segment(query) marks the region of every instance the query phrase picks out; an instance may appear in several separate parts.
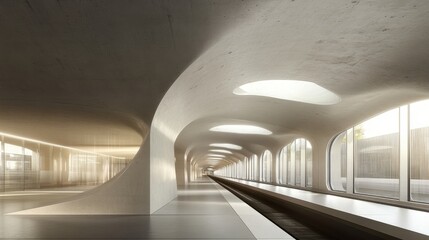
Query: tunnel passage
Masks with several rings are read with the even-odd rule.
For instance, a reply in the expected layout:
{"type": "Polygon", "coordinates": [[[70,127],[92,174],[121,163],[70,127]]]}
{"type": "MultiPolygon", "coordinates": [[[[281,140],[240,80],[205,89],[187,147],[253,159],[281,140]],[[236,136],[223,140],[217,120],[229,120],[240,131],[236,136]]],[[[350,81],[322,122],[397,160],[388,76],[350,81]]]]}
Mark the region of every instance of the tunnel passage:
{"type": "Polygon", "coordinates": [[[248,187],[217,177],[209,176],[215,181],[234,194],[291,235],[297,239],[354,239],[359,240],[398,239],[394,237],[343,220],[326,214],[321,213],[305,207],[259,192],[253,190],[248,187]]]}

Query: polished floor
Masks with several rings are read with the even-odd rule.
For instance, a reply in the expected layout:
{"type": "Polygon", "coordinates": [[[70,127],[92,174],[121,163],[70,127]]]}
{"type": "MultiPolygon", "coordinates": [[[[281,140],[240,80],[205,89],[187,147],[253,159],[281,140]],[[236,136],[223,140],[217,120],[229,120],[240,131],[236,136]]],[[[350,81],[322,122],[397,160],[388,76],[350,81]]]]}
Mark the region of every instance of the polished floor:
{"type": "Polygon", "coordinates": [[[22,193],[0,195],[0,239],[7,239],[292,239],[289,235],[230,193],[217,184],[207,179],[197,183],[191,184],[185,188],[179,189],[178,197],[152,215],[148,216],[57,216],[22,216],[6,215],[9,213],[52,203],[66,199],[77,193],[68,191],[22,193]]]}

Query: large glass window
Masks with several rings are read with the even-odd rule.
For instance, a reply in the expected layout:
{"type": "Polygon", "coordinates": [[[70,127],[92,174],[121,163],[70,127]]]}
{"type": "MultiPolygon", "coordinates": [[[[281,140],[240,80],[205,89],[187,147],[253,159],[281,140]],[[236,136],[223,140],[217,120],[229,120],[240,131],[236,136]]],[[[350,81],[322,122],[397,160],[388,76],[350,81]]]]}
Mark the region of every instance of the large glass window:
{"type": "Polygon", "coordinates": [[[261,173],[262,173],[261,177],[261,181],[266,182],[271,182],[271,174],[272,168],[271,170],[272,162],[272,154],[270,151],[266,150],[263,154],[262,156],[261,163],[262,170],[261,173]]]}
{"type": "Polygon", "coordinates": [[[305,186],[310,187],[312,186],[312,146],[309,141],[303,138],[300,138],[295,140],[291,143],[286,146],[281,150],[279,154],[279,158],[277,166],[278,179],[278,183],[298,186],[305,187],[305,186]]]}
{"type": "Polygon", "coordinates": [[[394,109],[377,116],[354,127],[354,180],[355,192],[373,195],[382,196],[393,198],[399,198],[399,109],[394,109]]]}
{"type": "Polygon", "coordinates": [[[332,143],[331,147],[330,156],[330,182],[332,190],[341,191],[346,191],[347,187],[346,181],[347,175],[347,136],[345,131],[336,137],[332,143]]]}
{"type": "Polygon", "coordinates": [[[280,151],[278,161],[277,173],[278,183],[281,184],[286,184],[287,182],[287,147],[285,147],[280,151]]]}
{"type": "Polygon", "coordinates": [[[329,177],[332,190],[352,192],[347,186],[353,189],[353,193],[357,193],[397,199],[401,201],[412,201],[429,203],[429,99],[406,105],[386,112],[357,125],[351,129],[338,135],[332,142],[330,150],[330,173],[329,177]],[[353,169],[353,178],[346,174],[353,169]],[[346,138],[353,135],[353,142],[346,138]],[[346,166],[352,162],[351,166],[346,166]]]}
{"type": "Polygon", "coordinates": [[[24,157],[23,141],[18,139],[9,138],[5,138],[4,150],[5,154],[5,191],[19,191],[24,190],[24,157]]]}
{"type": "Polygon", "coordinates": [[[240,179],[242,178],[242,173],[241,175],[242,171],[242,162],[240,159],[237,163],[237,172],[236,176],[237,175],[236,177],[240,179]]]}
{"type": "Polygon", "coordinates": [[[287,154],[286,153],[287,159],[287,184],[292,185],[296,184],[295,183],[295,154],[294,156],[295,150],[295,144],[293,141],[293,143],[288,145],[286,148],[287,154]]]}
{"type": "Polygon", "coordinates": [[[410,105],[410,145],[410,196],[412,201],[429,202],[429,100],[418,102],[410,105]]]}
{"type": "Polygon", "coordinates": [[[249,174],[250,176],[249,171],[249,158],[245,157],[244,156],[244,161],[243,159],[245,171],[244,174],[244,179],[249,179],[249,174]]]}
{"type": "Polygon", "coordinates": [[[248,171],[249,167],[248,159],[246,156],[243,161],[244,166],[243,166],[244,168],[243,179],[249,179],[249,169],[248,171]]]}
{"type": "Polygon", "coordinates": [[[39,182],[39,144],[37,143],[30,142],[26,141],[25,143],[24,141],[24,181],[25,185],[24,188],[27,189],[37,189],[40,187],[39,182]]]}
{"type": "Polygon", "coordinates": [[[311,188],[313,180],[312,175],[312,146],[309,141],[305,141],[303,138],[305,145],[305,164],[306,174],[305,172],[306,186],[311,188]]]}
{"type": "Polygon", "coordinates": [[[295,185],[300,186],[301,184],[301,173],[302,159],[303,153],[305,153],[303,150],[303,145],[301,139],[298,139],[294,141],[295,147],[295,160],[294,158],[295,164],[295,185]]]}
{"type": "MultiPolygon", "coordinates": [[[[5,172],[4,152],[4,142],[2,141],[0,141],[0,192],[4,192],[5,178],[4,174],[5,172]]],[[[0,135],[0,139],[2,140],[2,138],[0,135]]]]}
{"type": "Polygon", "coordinates": [[[55,145],[39,143],[38,141],[24,140],[18,137],[8,136],[0,136],[0,168],[0,192],[11,191],[19,191],[33,189],[71,186],[82,185],[90,185],[101,184],[109,179],[126,166],[128,160],[105,155],[76,150],[72,150],[67,147],[62,147],[55,145]]]}
{"type": "Polygon", "coordinates": [[[252,179],[250,180],[255,180],[255,181],[259,180],[258,167],[258,158],[256,154],[253,154],[251,157],[252,173],[252,179]]]}

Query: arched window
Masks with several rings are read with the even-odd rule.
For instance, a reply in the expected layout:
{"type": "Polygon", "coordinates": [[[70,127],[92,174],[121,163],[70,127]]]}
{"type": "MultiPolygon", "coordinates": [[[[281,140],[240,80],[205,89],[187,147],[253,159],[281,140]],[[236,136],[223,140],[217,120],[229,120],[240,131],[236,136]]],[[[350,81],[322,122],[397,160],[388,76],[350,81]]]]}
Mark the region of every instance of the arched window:
{"type": "Polygon", "coordinates": [[[287,177],[287,147],[284,147],[280,152],[278,158],[277,165],[276,170],[277,168],[277,183],[280,184],[286,184],[287,182],[286,175],[287,177]]]}
{"type": "Polygon", "coordinates": [[[307,140],[303,138],[300,138],[295,140],[291,143],[286,146],[280,151],[279,156],[277,167],[277,179],[278,183],[304,187],[312,187],[312,147],[311,143],[307,140]]]}
{"type": "Polygon", "coordinates": [[[429,100],[418,102],[410,105],[409,112],[410,116],[409,117],[410,121],[409,126],[410,127],[409,134],[409,142],[410,150],[409,148],[410,166],[410,197],[412,201],[424,202],[429,203],[429,100]]]}
{"type": "Polygon", "coordinates": [[[330,186],[332,190],[391,198],[403,201],[415,201],[429,203],[429,99],[407,105],[387,111],[359,124],[348,130],[341,133],[333,139],[329,152],[330,159],[329,164],[329,174],[330,186]]]}
{"type": "Polygon", "coordinates": [[[263,152],[261,160],[261,174],[260,181],[267,182],[271,182],[272,160],[272,153],[268,150],[267,150],[263,152]]]}
{"type": "Polygon", "coordinates": [[[305,171],[306,171],[305,175],[306,183],[305,182],[306,187],[312,187],[313,178],[312,167],[312,146],[310,142],[306,140],[305,141],[305,171]]]}
{"type": "Polygon", "coordinates": [[[331,147],[330,156],[330,182],[332,190],[341,191],[346,191],[347,185],[346,186],[347,166],[347,136],[345,131],[336,137],[332,143],[331,147]]]}
{"type": "Polygon", "coordinates": [[[249,179],[254,180],[256,181],[259,180],[258,167],[258,158],[256,154],[253,154],[250,159],[251,169],[251,178],[249,179]]]}

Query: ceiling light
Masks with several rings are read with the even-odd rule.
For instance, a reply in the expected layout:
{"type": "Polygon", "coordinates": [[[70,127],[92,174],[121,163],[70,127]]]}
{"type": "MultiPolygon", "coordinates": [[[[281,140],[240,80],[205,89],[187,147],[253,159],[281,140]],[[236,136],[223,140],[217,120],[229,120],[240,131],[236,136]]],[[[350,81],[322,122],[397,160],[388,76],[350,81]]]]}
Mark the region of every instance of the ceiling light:
{"type": "Polygon", "coordinates": [[[248,95],[269,97],[286,100],[321,105],[331,105],[339,103],[341,99],[338,95],[312,82],[295,80],[265,80],[263,81],[258,81],[249,83],[242,85],[234,90],[233,93],[237,95],[248,95]]]}
{"type": "Polygon", "coordinates": [[[225,155],[217,154],[208,154],[205,156],[212,157],[227,157],[225,155]]]}
{"type": "Polygon", "coordinates": [[[218,149],[212,149],[209,151],[213,152],[224,153],[228,154],[232,154],[232,152],[228,150],[218,149]]]}
{"type": "Polygon", "coordinates": [[[273,133],[272,132],[264,128],[256,126],[250,125],[220,125],[210,129],[210,131],[221,132],[233,133],[244,134],[251,134],[266,135],[270,135],[273,133]]]}
{"type": "Polygon", "coordinates": [[[242,147],[238,145],[226,143],[212,143],[214,144],[210,144],[209,146],[213,147],[228,148],[226,149],[241,150],[242,148],[242,147]]]}
{"type": "Polygon", "coordinates": [[[222,160],[225,158],[219,157],[210,157],[204,160],[208,160],[209,161],[214,160],[219,161],[217,160],[222,160]]]}

